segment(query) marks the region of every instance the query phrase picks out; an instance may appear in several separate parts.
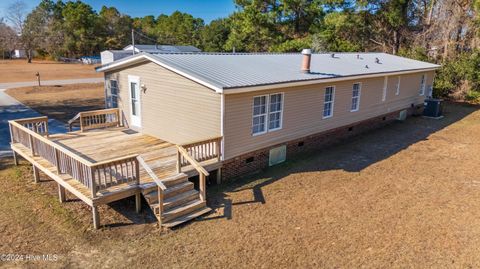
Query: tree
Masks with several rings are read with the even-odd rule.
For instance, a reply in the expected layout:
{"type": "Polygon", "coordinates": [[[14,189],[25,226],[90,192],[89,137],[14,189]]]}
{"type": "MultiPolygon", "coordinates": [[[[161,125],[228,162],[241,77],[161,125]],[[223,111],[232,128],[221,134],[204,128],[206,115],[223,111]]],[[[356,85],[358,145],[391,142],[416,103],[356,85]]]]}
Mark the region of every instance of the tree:
{"type": "Polygon", "coordinates": [[[105,36],[105,42],[104,47],[110,49],[120,49],[130,43],[130,31],[132,28],[132,20],[129,16],[121,14],[115,7],[109,7],[103,6],[99,14],[100,18],[100,22],[99,24],[103,27],[103,31],[105,36]]]}
{"type": "Polygon", "coordinates": [[[18,42],[18,36],[13,28],[9,26],[5,23],[3,18],[0,18],[0,49],[2,52],[2,58],[4,58],[7,51],[10,58],[11,58],[11,53],[15,48],[18,42]]]}
{"type": "Polygon", "coordinates": [[[176,11],[169,16],[162,14],[157,18],[156,22],[155,31],[155,35],[159,44],[186,45],[200,46],[200,32],[204,26],[204,21],[199,18],[194,18],[192,15],[176,11]]]}
{"type": "Polygon", "coordinates": [[[67,2],[62,11],[64,35],[64,49],[70,56],[79,56],[92,55],[101,51],[104,47],[105,38],[102,32],[101,33],[102,27],[101,22],[98,16],[91,6],[80,1],[75,2],[67,2]]]}
{"type": "Polygon", "coordinates": [[[226,42],[231,31],[230,26],[230,19],[218,19],[210,22],[210,24],[206,25],[200,34],[201,38],[201,48],[205,51],[209,51],[216,52],[225,50],[224,46],[226,42]]]}

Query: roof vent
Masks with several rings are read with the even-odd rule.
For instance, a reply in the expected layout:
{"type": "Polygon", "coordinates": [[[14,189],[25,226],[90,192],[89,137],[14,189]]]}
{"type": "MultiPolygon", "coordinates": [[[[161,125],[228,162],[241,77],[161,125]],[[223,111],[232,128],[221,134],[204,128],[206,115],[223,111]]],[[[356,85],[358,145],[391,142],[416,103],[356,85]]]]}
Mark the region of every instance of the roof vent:
{"type": "Polygon", "coordinates": [[[356,56],[357,59],[360,59],[360,55],[358,53],[356,56]]]}
{"type": "Polygon", "coordinates": [[[380,64],[380,60],[377,56],[375,59],[375,63],[380,64]]]}
{"type": "Polygon", "coordinates": [[[311,49],[303,49],[301,53],[302,53],[303,57],[302,62],[302,66],[301,71],[304,73],[310,73],[311,54],[311,49]]]}
{"type": "Polygon", "coordinates": [[[368,69],[370,67],[368,65],[364,65],[366,66],[364,67],[368,69]]]}
{"type": "Polygon", "coordinates": [[[335,58],[335,54],[333,52],[331,55],[331,58],[335,58]]]}

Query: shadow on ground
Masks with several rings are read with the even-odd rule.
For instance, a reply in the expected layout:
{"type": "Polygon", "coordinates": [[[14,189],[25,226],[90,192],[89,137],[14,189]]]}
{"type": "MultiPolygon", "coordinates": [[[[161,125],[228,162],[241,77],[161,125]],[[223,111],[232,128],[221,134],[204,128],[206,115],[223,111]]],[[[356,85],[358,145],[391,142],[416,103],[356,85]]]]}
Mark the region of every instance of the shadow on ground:
{"type": "Polygon", "coordinates": [[[209,192],[209,205],[215,209],[223,208],[224,216],[205,217],[204,220],[221,218],[232,219],[232,207],[248,203],[266,203],[262,190],[262,188],[291,174],[307,172],[314,172],[340,169],[349,172],[358,172],[399,152],[418,142],[427,140],[430,135],[441,130],[462,119],[480,109],[480,106],[457,103],[445,103],[444,118],[438,120],[425,118],[418,116],[409,118],[404,122],[394,122],[384,127],[367,132],[314,152],[306,153],[302,156],[279,165],[260,172],[255,175],[246,176],[233,182],[228,182],[208,188],[209,192]],[[226,194],[250,189],[253,195],[253,200],[236,203],[232,202],[226,194]]]}

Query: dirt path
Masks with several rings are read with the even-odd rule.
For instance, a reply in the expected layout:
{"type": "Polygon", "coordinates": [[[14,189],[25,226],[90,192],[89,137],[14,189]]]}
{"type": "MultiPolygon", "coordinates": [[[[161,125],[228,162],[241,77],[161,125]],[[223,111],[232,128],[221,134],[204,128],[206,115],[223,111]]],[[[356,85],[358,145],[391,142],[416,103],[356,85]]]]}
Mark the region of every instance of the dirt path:
{"type": "Polygon", "coordinates": [[[90,212],[87,207],[76,201],[61,205],[57,202],[55,185],[50,181],[35,186],[31,181],[31,169],[25,165],[13,169],[10,163],[0,163],[0,203],[3,209],[0,215],[1,238],[0,253],[51,253],[60,255],[56,262],[36,262],[43,267],[130,267],[134,266],[176,268],[250,268],[254,267],[279,268],[330,268],[334,267],[347,268],[369,267],[378,268],[432,267],[437,268],[480,268],[480,186],[478,154],[480,150],[480,112],[477,107],[453,105],[448,107],[446,118],[438,121],[414,117],[403,123],[396,123],[350,141],[274,168],[259,175],[232,183],[208,187],[208,202],[216,210],[212,214],[173,231],[161,234],[152,220],[152,215],[145,207],[143,215],[134,214],[134,202],[128,200],[101,207],[102,224],[107,225],[99,231],[91,231],[90,212]]]}

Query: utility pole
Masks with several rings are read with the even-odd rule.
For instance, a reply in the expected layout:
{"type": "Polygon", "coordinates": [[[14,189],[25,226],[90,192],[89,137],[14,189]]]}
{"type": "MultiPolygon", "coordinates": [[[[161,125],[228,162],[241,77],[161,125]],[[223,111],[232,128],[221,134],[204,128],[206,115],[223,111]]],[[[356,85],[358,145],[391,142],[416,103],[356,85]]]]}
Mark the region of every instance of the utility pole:
{"type": "Polygon", "coordinates": [[[136,54],[135,53],[135,41],[134,34],[134,30],[133,27],[131,32],[132,38],[132,44],[133,50],[131,51],[133,51],[132,55],[136,54]]]}

